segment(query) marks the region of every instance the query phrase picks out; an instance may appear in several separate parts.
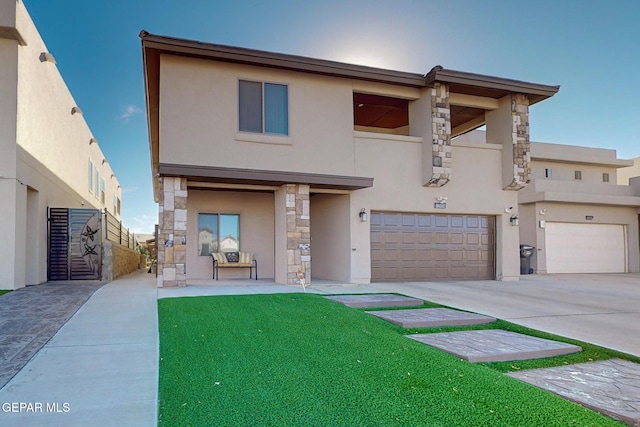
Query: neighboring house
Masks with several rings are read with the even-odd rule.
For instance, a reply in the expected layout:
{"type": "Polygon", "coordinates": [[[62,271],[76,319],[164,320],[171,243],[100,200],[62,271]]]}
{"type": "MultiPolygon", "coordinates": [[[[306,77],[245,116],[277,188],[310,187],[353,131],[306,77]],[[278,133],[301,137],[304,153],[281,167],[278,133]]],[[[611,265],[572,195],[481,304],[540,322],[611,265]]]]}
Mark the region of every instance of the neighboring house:
{"type": "MultiPolygon", "coordinates": [[[[639,215],[640,211],[640,180],[632,181],[632,185],[617,185],[620,181],[618,171],[632,167],[634,161],[618,159],[615,150],[531,142],[531,183],[518,192],[520,231],[520,242],[537,247],[532,260],[532,267],[536,273],[620,273],[640,271],[639,215]]],[[[636,170],[635,176],[640,175],[636,170]]]]}
{"type": "Polygon", "coordinates": [[[28,285],[41,283],[47,281],[48,243],[48,208],[87,208],[106,209],[120,219],[121,191],[119,183],[86,123],[80,108],[75,102],[58,71],[54,57],[48,51],[21,0],[0,0],[0,193],[2,200],[0,207],[0,234],[4,243],[0,246],[0,289],[15,289],[28,285]]]}
{"type": "MultiPolygon", "coordinates": [[[[154,191],[159,210],[158,286],[184,286],[189,279],[211,278],[211,256],[201,256],[200,225],[218,222],[219,236],[228,236],[225,226],[236,221],[239,251],[253,252],[260,265],[260,277],[294,285],[300,269],[309,280],[320,279],[348,282],[485,279],[519,280],[519,229],[509,220],[518,203],[518,191],[529,182],[529,106],[555,95],[559,87],[456,71],[435,67],[427,74],[401,72],[154,35],[141,32],[154,191]],[[486,144],[451,139],[484,125],[488,131],[486,144]]],[[[245,272],[225,268],[224,277],[245,277],[245,272]]]]}
{"type": "Polygon", "coordinates": [[[618,169],[617,178],[617,183],[620,185],[628,185],[633,184],[631,180],[636,179],[640,179],[640,157],[631,159],[633,166],[625,167],[618,169]]]}

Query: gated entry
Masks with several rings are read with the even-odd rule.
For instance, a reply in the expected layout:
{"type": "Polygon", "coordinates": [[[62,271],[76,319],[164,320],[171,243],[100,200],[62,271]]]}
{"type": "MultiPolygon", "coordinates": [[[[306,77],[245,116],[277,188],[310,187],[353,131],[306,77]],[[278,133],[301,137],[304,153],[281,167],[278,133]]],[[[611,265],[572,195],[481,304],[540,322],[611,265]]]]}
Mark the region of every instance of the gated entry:
{"type": "Polygon", "coordinates": [[[48,222],[49,226],[48,251],[49,255],[48,270],[48,281],[69,280],[101,280],[102,252],[102,233],[101,220],[102,214],[100,210],[92,209],[49,208],[49,215],[48,222]]]}

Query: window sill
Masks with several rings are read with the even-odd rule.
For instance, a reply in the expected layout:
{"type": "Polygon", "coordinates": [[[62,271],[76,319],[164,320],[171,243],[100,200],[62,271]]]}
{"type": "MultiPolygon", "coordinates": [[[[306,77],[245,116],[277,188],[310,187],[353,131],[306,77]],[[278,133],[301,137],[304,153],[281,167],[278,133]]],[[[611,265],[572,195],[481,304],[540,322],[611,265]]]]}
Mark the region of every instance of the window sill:
{"type": "Polygon", "coordinates": [[[263,134],[255,133],[237,132],[235,138],[236,141],[258,143],[276,145],[292,145],[292,138],[287,135],[279,135],[263,134]]]}

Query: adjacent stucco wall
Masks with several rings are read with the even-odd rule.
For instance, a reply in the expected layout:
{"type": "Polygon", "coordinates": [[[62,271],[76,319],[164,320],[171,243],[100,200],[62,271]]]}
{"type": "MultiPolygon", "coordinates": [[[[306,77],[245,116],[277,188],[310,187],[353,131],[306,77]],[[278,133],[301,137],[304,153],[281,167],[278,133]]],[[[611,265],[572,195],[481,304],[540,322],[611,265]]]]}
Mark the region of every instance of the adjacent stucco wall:
{"type": "MultiPolygon", "coordinates": [[[[19,214],[16,209],[20,185],[16,180],[16,147],[15,143],[16,133],[17,91],[17,61],[18,41],[0,38],[0,194],[2,198],[0,205],[0,233],[4,242],[0,247],[0,289],[13,289],[13,285],[16,281],[21,282],[16,277],[16,220],[19,214]]],[[[7,5],[3,3],[3,8],[7,5]]]]}
{"type": "Polygon", "coordinates": [[[618,169],[617,178],[617,183],[620,185],[629,185],[629,179],[636,177],[640,177],[640,157],[632,159],[634,163],[633,166],[626,167],[624,168],[618,169]]]}
{"type": "Polygon", "coordinates": [[[13,289],[46,281],[47,259],[47,207],[94,207],[100,209],[106,207],[112,210],[114,194],[121,198],[119,184],[108,163],[103,163],[104,156],[97,144],[89,144],[92,135],[81,114],[71,114],[71,110],[76,105],[54,62],[40,62],[40,54],[48,50],[29,16],[23,3],[15,0],[1,0],[1,26],[13,21],[13,32],[6,30],[0,31],[0,191],[3,201],[0,211],[0,232],[4,243],[0,248],[0,288],[13,289]],[[89,159],[105,178],[105,204],[101,203],[89,190],[89,159]],[[6,10],[13,11],[14,17],[5,15],[6,10]]]}
{"type": "MultiPolygon", "coordinates": [[[[189,189],[187,208],[188,212],[187,223],[187,255],[186,269],[187,279],[210,279],[212,275],[212,258],[198,255],[198,213],[240,214],[240,251],[254,252],[254,257],[258,263],[259,278],[274,278],[274,194],[265,192],[202,191],[189,189]]],[[[221,273],[221,278],[243,278],[248,277],[248,271],[244,269],[224,269],[221,273]]]]}

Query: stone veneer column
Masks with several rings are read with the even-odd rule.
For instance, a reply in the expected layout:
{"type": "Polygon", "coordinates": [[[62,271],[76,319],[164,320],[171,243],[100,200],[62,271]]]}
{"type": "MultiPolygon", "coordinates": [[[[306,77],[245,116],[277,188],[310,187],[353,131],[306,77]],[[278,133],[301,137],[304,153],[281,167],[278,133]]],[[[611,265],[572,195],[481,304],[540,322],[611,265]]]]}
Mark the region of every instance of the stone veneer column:
{"type": "Polygon", "coordinates": [[[529,118],[529,100],[527,96],[522,94],[512,94],[511,99],[512,134],[513,154],[513,180],[503,189],[508,190],[517,191],[525,187],[530,181],[530,176],[531,172],[529,164],[530,160],[529,118]]]}
{"type": "Polygon", "coordinates": [[[304,271],[306,278],[306,284],[311,284],[310,229],[310,212],[309,185],[303,184],[286,184],[286,222],[287,244],[287,285],[294,285],[299,284],[298,275],[298,270],[304,271]]]}
{"type": "Polygon", "coordinates": [[[160,187],[158,247],[157,269],[158,273],[157,282],[158,287],[186,286],[186,241],[187,219],[187,183],[185,178],[171,177],[160,177],[160,187]]]}
{"type": "Polygon", "coordinates": [[[452,156],[450,143],[451,135],[451,117],[448,85],[436,82],[434,86],[431,90],[431,106],[432,150],[432,158],[433,170],[431,179],[425,185],[428,187],[441,187],[448,183],[451,178],[452,168],[452,156]]]}

